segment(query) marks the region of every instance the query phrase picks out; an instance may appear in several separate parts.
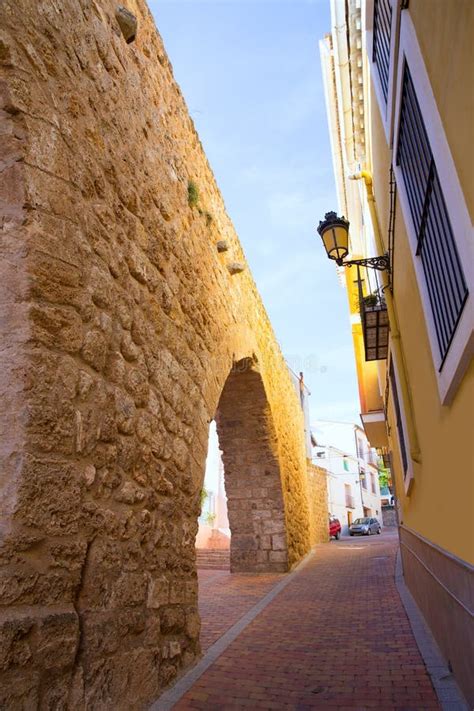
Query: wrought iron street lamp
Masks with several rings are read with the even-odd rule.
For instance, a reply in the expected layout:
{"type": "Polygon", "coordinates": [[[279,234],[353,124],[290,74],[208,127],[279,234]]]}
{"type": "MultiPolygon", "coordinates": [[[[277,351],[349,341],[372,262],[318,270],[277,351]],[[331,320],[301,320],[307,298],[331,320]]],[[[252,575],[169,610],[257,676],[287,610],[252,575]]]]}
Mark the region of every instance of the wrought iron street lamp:
{"type": "Polygon", "coordinates": [[[325,214],[325,219],[319,223],[317,230],[320,235],[329,258],[335,261],[340,266],[346,266],[350,267],[354,265],[362,266],[375,269],[381,271],[390,271],[389,256],[387,254],[377,257],[344,261],[348,253],[349,231],[349,221],[342,217],[338,217],[336,213],[331,211],[325,214]]]}

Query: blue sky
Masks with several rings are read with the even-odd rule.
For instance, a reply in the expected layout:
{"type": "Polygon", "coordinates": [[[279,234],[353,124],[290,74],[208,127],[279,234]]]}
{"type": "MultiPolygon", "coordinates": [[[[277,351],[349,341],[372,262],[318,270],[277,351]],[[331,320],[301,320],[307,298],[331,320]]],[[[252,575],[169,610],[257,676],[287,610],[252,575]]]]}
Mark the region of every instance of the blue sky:
{"type": "Polygon", "coordinates": [[[329,0],[151,0],[150,5],[179,83],[243,247],[285,357],[294,371],[303,370],[311,394],[311,418],[360,422],[347,301],[332,264],[325,255],[315,227],[326,211],[337,207],[317,41],[330,29],[329,0]]]}

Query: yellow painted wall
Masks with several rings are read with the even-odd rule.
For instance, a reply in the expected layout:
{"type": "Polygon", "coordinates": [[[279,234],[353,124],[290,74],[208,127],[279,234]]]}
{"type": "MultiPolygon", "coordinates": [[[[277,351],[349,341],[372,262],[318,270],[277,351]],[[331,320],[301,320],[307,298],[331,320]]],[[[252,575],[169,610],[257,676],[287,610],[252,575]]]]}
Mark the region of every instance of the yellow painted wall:
{"type": "Polygon", "coordinates": [[[474,83],[473,78],[474,56],[474,3],[470,0],[410,0],[409,12],[416,30],[418,40],[453,158],[455,162],[471,218],[474,219],[474,184],[472,167],[474,156],[472,149],[472,131],[474,108],[474,83]]]}
{"type": "MultiPolygon", "coordinates": [[[[400,205],[397,200],[396,209],[394,263],[394,289],[393,293],[414,407],[414,414],[422,455],[422,465],[416,469],[416,475],[409,497],[405,497],[396,432],[396,426],[392,405],[388,410],[388,418],[394,452],[393,460],[397,491],[402,507],[401,521],[441,547],[469,562],[474,563],[474,524],[472,520],[472,506],[474,499],[474,457],[472,444],[474,432],[474,365],[469,369],[450,407],[440,406],[436,376],[408,239],[400,205]]],[[[388,188],[387,168],[390,164],[390,154],[386,141],[376,100],[372,104],[371,130],[374,161],[374,189],[377,200],[377,208],[382,225],[386,225],[388,216],[388,188]]],[[[430,8],[439,4],[429,2],[430,8]]]]}
{"type": "MultiPolygon", "coordinates": [[[[352,323],[352,334],[358,381],[359,393],[359,397],[362,413],[377,411],[383,409],[383,401],[380,394],[379,381],[379,370],[376,362],[367,362],[365,359],[365,348],[361,323],[352,323]]],[[[353,268],[345,271],[346,285],[351,316],[359,315],[359,298],[357,282],[357,270],[353,268]]],[[[364,269],[361,269],[361,279],[365,279],[364,269]]],[[[364,285],[364,294],[368,292],[364,285]]]]}

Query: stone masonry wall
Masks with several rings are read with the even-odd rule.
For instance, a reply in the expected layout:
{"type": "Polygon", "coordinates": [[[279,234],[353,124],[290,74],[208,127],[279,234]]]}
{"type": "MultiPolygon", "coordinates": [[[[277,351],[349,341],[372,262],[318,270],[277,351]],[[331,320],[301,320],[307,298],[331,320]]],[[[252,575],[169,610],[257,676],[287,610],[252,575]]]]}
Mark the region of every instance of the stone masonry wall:
{"type": "MultiPolygon", "coordinates": [[[[145,3],[129,0],[126,7],[138,17],[137,40],[127,45],[118,27],[113,0],[3,0],[0,4],[0,402],[0,505],[2,542],[0,560],[0,709],[141,709],[200,655],[194,546],[209,427],[234,364],[250,358],[253,385],[261,403],[259,419],[272,457],[269,464],[281,539],[263,543],[256,552],[292,566],[307,552],[315,534],[309,507],[301,408],[249,269],[232,276],[227,263],[246,261],[145,3]],[[187,196],[190,179],[199,187],[200,201],[191,207],[187,196]],[[230,250],[218,253],[217,241],[226,240],[230,250]]],[[[264,526],[262,461],[254,471],[256,512],[252,521],[264,526]]],[[[232,457],[228,422],[223,425],[228,457],[232,457]]]]}
{"type": "Polygon", "coordinates": [[[217,415],[217,431],[222,448],[229,521],[231,530],[231,572],[267,571],[284,572],[288,569],[288,557],[283,496],[281,485],[277,441],[272,419],[261,376],[250,358],[238,362],[229,376],[220,398],[217,415]]]}
{"type": "Polygon", "coordinates": [[[319,542],[328,541],[328,522],[329,518],[328,503],[327,476],[327,471],[311,463],[308,465],[308,492],[310,511],[311,535],[311,545],[319,542]]]}

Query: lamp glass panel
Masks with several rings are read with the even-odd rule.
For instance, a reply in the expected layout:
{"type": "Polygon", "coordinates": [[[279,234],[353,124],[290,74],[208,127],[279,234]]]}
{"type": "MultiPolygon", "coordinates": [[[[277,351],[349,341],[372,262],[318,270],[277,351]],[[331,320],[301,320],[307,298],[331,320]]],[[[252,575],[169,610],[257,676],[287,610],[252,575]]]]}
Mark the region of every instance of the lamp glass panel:
{"type": "Polygon", "coordinates": [[[322,236],[325,248],[329,257],[332,259],[344,259],[348,252],[348,231],[340,226],[332,226],[325,230],[322,236]]]}

